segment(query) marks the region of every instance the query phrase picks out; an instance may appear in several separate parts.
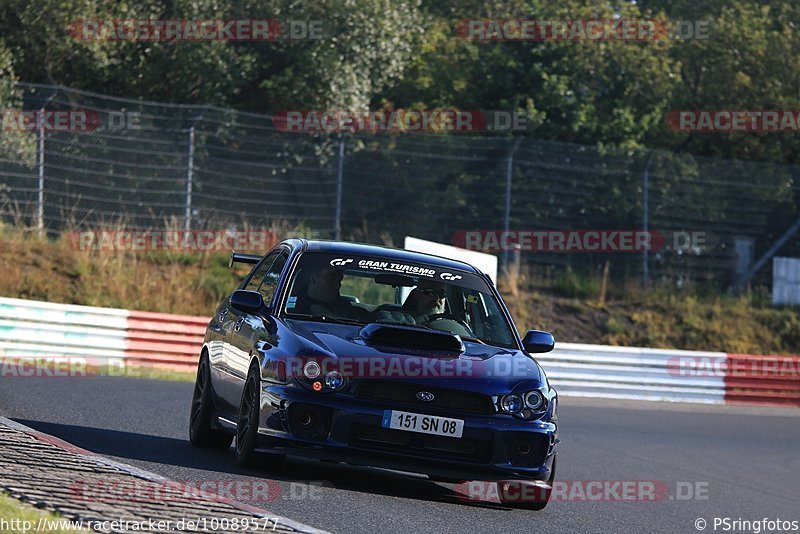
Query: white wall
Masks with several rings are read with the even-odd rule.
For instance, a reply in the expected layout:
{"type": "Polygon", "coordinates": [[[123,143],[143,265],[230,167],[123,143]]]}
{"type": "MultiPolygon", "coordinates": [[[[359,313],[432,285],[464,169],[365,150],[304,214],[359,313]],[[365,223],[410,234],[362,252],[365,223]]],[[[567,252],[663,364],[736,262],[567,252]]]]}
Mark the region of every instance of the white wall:
{"type": "Polygon", "coordinates": [[[466,262],[474,266],[489,276],[495,284],[497,280],[498,258],[493,255],[464,249],[439,243],[406,236],[405,238],[404,249],[412,251],[426,253],[454,260],[466,262]]]}

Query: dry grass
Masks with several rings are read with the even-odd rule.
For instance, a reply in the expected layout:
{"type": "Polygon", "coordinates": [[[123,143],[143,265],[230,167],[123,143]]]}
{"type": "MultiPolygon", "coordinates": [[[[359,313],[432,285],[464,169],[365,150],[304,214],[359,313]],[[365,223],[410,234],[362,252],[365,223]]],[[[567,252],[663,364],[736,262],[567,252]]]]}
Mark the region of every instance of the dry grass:
{"type": "Polygon", "coordinates": [[[552,287],[522,290],[517,298],[506,298],[519,329],[535,328],[553,331],[557,341],[696,350],[708,350],[755,354],[800,354],[800,318],[796,309],[771,307],[763,298],[746,295],[736,297],[720,294],[698,295],[662,287],[647,291],[632,287],[629,293],[613,292],[616,296],[601,302],[594,297],[582,298],[564,296],[552,287]]]}
{"type": "MultiPolygon", "coordinates": [[[[221,299],[233,289],[248,271],[248,266],[237,265],[233,270],[228,268],[229,252],[186,252],[182,251],[128,252],[86,251],[79,250],[67,231],[58,239],[41,238],[34,232],[21,230],[8,226],[0,226],[0,295],[33,300],[199,315],[210,315],[221,299]]],[[[291,235],[289,230],[275,229],[277,236],[291,235]]]]}
{"type": "MultiPolygon", "coordinates": [[[[501,277],[498,284],[521,332],[534,327],[553,331],[559,341],[757,353],[800,353],[800,320],[796,309],[770,307],[763,295],[747,295],[735,298],[716,294],[702,295],[666,288],[644,291],[635,284],[626,286],[609,286],[605,301],[600,300],[601,278],[585,278],[570,272],[561,274],[530,272],[524,268],[510,277],[501,277]]],[[[249,265],[228,270],[228,253],[193,253],[177,252],[135,253],[80,252],[64,239],[41,239],[31,233],[0,225],[0,295],[46,301],[207,316],[211,314],[218,302],[234,288],[248,271],[249,265]]],[[[279,235],[300,234],[296,229],[284,229],[279,235]]]]}

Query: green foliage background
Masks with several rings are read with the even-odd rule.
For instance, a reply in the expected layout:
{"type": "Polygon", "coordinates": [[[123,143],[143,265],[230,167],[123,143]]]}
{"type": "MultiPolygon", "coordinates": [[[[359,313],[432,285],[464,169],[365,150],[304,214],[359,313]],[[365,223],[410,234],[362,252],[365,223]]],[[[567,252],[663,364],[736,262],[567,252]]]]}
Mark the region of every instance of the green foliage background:
{"type": "Polygon", "coordinates": [[[473,0],[146,0],[133,2],[104,0],[1,0],[0,5],[0,105],[7,107],[15,102],[9,80],[58,84],[107,94],[171,102],[213,104],[266,114],[283,109],[439,108],[524,110],[535,127],[536,138],[604,146],[664,148],[722,158],[798,162],[797,136],[748,134],[683,135],[666,130],[663,117],[672,109],[797,109],[800,95],[800,3],[788,0],[652,0],[624,1],[564,0],[557,2],[542,0],[481,1],[473,0]],[[709,40],[663,40],[652,42],[480,42],[463,40],[453,31],[457,20],[512,17],[545,19],[630,18],[709,21],[709,40]],[[72,22],[83,19],[136,19],[263,18],[323,21],[324,40],[257,42],[152,42],[78,41],[67,32],[72,22]]]}

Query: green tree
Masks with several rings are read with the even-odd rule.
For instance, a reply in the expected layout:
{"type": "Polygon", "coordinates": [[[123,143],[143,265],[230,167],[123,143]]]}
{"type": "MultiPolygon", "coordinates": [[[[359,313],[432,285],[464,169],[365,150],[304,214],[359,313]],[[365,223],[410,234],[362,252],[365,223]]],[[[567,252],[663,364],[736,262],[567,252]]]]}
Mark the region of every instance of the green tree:
{"type": "Polygon", "coordinates": [[[425,21],[417,0],[331,0],[298,2],[287,0],[268,9],[261,7],[255,12],[285,20],[319,21],[323,23],[323,39],[299,41],[280,41],[269,47],[250,47],[257,69],[256,77],[257,87],[248,95],[256,108],[266,111],[281,109],[368,109],[371,101],[402,78],[418,47],[418,43],[425,28],[425,21]]]}
{"type": "MultiPolygon", "coordinates": [[[[21,96],[15,86],[16,78],[14,71],[12,53],[6,46],[4,41],[0,38],[0,114],[10,113],[21,108],[21,96]]],[[[23,165],[33,165],[35,161],[35,137],[26,132],[6,131],[0,125],[0,160],[4,159],[18,162],[23,165]]],[[[4,184],[0,183],[0,192],[4,184]]]]}
{"type": "Polygon", "coordinates": [[[640,146],[649,140],[654,129],[661,127],[665,110],[680,79],[677,63],[670,56],[671,42],[582,42],[562,41],[526,42],[466,41],[452,30],[458,20],[482,18],[580,19],[642,18],[636,4],[599,3],[574,0],[556,3],[532,0],[524,3],[518,2],[484,11],[467,8],[438,15],[426,36],[419,59],[414,64],[411,75],[387,93],[387,98],[401,107],[415,105],[456,107],[462,109],[502,109],[526,112],[537,129],[535,135],[539,137],[592,144],[598,143],[622,146],[640,146]]]}

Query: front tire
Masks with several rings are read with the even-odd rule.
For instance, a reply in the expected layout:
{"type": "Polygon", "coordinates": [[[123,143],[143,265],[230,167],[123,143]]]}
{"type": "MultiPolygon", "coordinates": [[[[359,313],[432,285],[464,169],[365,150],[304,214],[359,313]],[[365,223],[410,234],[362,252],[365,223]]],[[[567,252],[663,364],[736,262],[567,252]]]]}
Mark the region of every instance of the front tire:
{"type": "Polygon", "coordinates": [[[250,369],[244,386],[237,420],[236,437],[236,461],[238,465],[251,467],[255,465],[257,454],[254,450],[257,442],[259,415],[260,411],[260,380],[258,367],[253,365],[250,369]]]}
{"type": "Polygon", "coordinates": [[[215,429],[211,426],[214,411],[212,386],[209,361],[207,355],[203,353],[198,366],[190,413],[189,436],[190,443],[194,446],[217,449],[226,449],[230,447],[233,436],[219,429],[215,429]]]}

